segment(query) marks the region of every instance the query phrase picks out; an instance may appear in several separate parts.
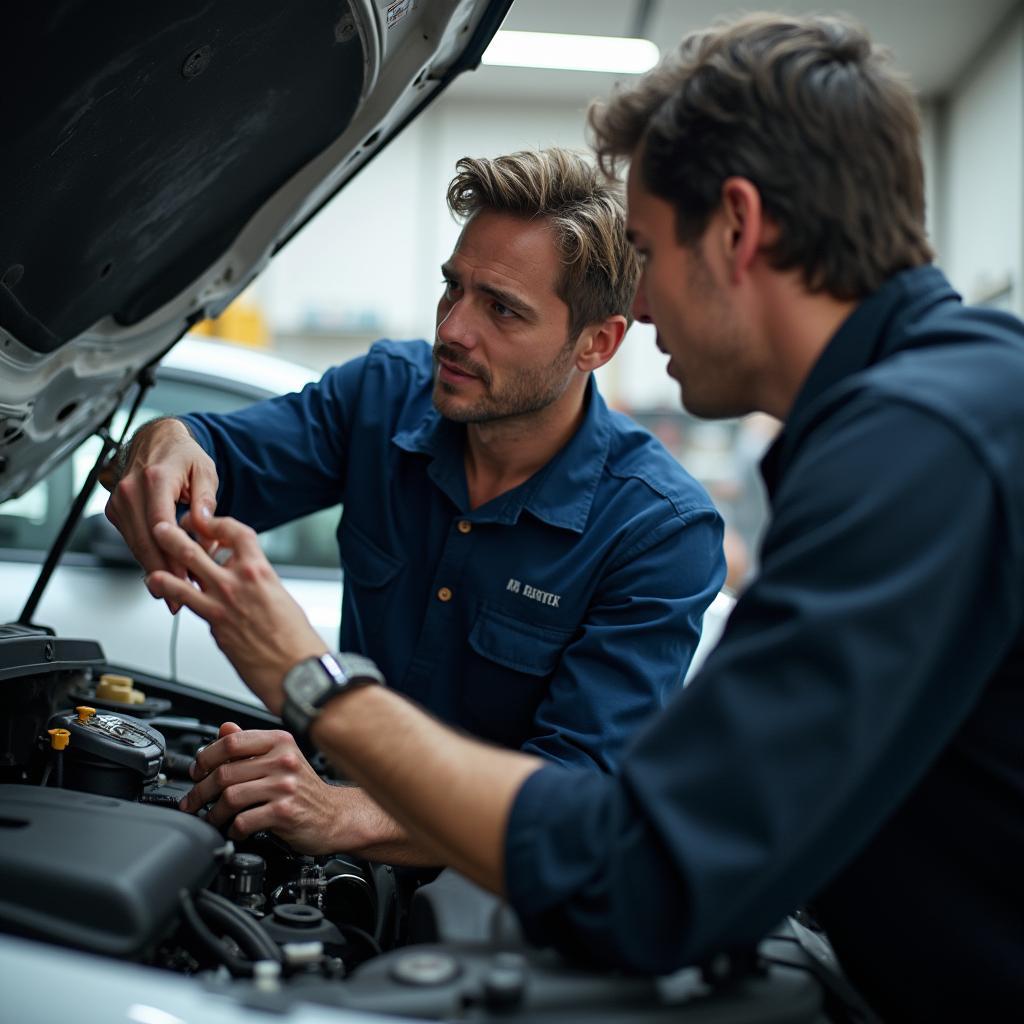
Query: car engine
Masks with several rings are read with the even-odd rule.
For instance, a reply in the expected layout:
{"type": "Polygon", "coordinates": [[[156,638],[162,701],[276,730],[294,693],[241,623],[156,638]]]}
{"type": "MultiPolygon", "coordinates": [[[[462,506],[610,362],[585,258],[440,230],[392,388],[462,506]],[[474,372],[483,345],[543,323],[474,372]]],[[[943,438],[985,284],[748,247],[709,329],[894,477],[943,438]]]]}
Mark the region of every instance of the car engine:
{"type": "MultiPolygon", "coordinates": [[[[214,706],[205,708],[209,717],[176,714],[176,702],[196,712],[207,696],[157,696],[137,688],[133,678],[106,671],[102,649],[93,642],[62,639],[32,627],[8,626],[0,629],[0,852],[0,874],[7,883],[0,894],[0,927],[11,933],[187,972],[223,967],[233,976],[248,977],[260,960],[278,964],[283,974],[296,970],[337,978],[394,942],[397,891],[392,870],[349,857],[314,858],[296,853],[265,832],[236,845],[199,817],[178,812],[177,803],[192,788],[187,771],[200,747],[215,738],[221,715],[214,706]]],[[[260,715],[254,708],[243,710],[245,719],[260,715]]]]}
{"type": "MultiPolygon", "coordinates": [[[[57,637],[41,626],[0,626],[0,902],[0,942],[5,935],[189,976],[242,1003],[283,1012],[303,1001],[344,1009],[430,1019],[534,1020],[539,1012],[564,1021],[630,1021],[661,1020],[818,1022],[863,1019],[830,1009],[821,960],[808,954],[806,938],[788,929],[738,957],[725,956],[661,979],[598,974],[523,944],[512,913],[498,900],[447,870],[433,881],[344,853],[315,857],[299,854],[270,832],[233,843],[200,816],[180,812],[178,802],[193,786],[187,772],[200,747],[216,738],[221,721],[231,719],[248,729],[280,726],[267,712],[186,686],[110,668],[96,642],[57,637]]],[[[331,782],[326,763],[313,764],[331,782]]]]}

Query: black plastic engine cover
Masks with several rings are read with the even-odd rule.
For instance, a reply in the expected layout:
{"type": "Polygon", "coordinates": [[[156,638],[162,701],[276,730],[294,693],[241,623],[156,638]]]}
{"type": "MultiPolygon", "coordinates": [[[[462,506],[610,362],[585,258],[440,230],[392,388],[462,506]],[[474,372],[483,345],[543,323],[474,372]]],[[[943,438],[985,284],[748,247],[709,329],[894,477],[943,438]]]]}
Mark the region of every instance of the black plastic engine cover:
{"type": "Polygon", "coordinates": [[[162,939],[177,917],[178,893],[184,887],[194,892],[208,884],[216,873],[215,853],[225,841],[213,826],[185,813],[64,790],[12,785],[0,788],[0,930],[121,958],[140,958],[162,939]]]}

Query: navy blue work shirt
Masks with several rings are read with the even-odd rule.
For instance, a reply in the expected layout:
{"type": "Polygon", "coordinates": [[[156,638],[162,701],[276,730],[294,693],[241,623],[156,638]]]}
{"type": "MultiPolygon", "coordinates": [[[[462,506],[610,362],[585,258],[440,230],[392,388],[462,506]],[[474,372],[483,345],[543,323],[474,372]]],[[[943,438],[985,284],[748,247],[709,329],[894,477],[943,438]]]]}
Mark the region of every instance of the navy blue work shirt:
{"type": "Polygon", "coordinates": [[[324,507],[344,505],[338,536],[344,575],[340,648],[368,654],[380,666],[390,684],[445,720],[505,746],[527,750],[561,763],[611,769],[626,737],[680,687],[700,634],[703,613],[723,583],[722,522],[706,493],[651,435],[606,406],[591,380],[583,423],[565,447],[528,481],[474,510],[469,507],[463,457],[465,426],[442,418],[432,406],[432,355],[426,342],[378,342],[368,355],[328,371],[319,383],[231,414],[182,418],[216,463],[220,482],[217,510],[263,530],[324,507]]]}
{"type": "Polygon", "coordinates": [[[530,935],[595,960],[645,972],[664,972],[723,948],[753,943],[805,900],[825,927],[848,975],[887,1020],[995,1020],[1024,1001],[1024,325],[1009,315],[964,307],[936,267],[903,271],[857,307],[831,341],[797,397],[786,427],[764,461],[773,514],[763,545],[761,574],[738,601],[719,645],[689,685],[625,750],[619,778],[588,776],[549,766],[527,779],[515,801],[506,839],[507,890],[530,935]]]}

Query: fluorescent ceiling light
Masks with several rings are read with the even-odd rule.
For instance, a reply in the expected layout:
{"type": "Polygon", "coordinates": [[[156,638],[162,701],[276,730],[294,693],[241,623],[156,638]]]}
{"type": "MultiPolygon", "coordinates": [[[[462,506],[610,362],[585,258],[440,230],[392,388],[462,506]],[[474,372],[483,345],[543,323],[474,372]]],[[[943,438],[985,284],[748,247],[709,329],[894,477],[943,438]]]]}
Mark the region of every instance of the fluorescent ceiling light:
{"type": "Polygon", "coordinates": [[[658,47],[647,39],[513,31],[498,31],[482,57],[482,62],[489,65],[637,74],[647,71],[657,63],[660,55],[658,47]]]}

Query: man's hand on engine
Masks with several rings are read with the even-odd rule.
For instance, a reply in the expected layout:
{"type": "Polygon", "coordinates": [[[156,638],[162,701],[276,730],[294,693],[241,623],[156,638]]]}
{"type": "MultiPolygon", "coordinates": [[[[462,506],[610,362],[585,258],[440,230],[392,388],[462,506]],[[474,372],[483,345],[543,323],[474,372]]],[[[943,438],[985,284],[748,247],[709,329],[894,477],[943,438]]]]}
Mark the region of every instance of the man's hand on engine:
{"type": "Polygon", "coordinates": [[[230,824],[229,837],[241,840],[259,830],[273,831],[299,852],[312,854],[342,849],[331,838],[338,817],[332,796],[342,790],[328,785],[315,773],[289,733],[277,730],[243,730],[234,723],[225,723],[220,730],[220,738],[200,752],[191,772],[195,785],[179,806],[193,813],[208,804],[213,804],[205,819],[219,828],[230,824]]]}
{"type": "Polygon", "coordinates": [[[409,844],[402,829],[358,787],[331,786],[319,777],[299,750],[291,734],[277,730],[242,730],[236,723],[226,722],[220,728],[219,738],[201,751],[191,771],[195,786],[181,802],[180,809],[194,813],[207,804],[213,804],[205,819],[219,828],[230,826],[227,833],[231,839],[243,839],[260,830],[272,831],[298,852],[313,855],[340,852],[354,852],[402,863],[437,863],[435,859],[409,844]]]}

